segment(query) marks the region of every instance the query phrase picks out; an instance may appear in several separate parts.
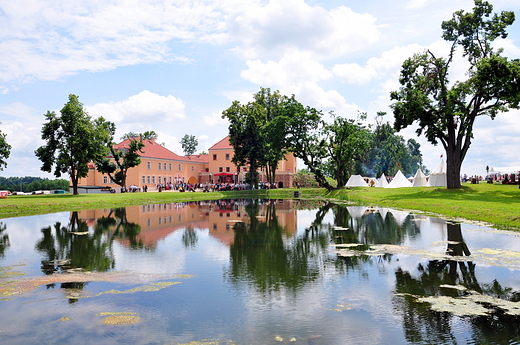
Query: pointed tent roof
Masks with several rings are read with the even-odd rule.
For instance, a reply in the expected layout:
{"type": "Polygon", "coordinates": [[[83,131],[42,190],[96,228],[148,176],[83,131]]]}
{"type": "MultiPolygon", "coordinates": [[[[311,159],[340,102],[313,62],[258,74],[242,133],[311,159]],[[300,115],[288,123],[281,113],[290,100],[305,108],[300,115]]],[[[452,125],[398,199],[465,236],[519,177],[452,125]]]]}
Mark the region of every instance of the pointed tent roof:
{"type": "Polygon", "coordinates": [[[386,188],[393,188],[410,187],[412,186],[411,182],[405,177],[401,171],[400,169],[396,174],[392,181],[390,182],[386,188]]]}
{"type": "Polygon", "coordinates": [[[446,173],[446,164],[443,158],[441,160],[438,165],[430,175],[428,179],[428,186],[432,186],[437,187],[447,186],[446,173]]]}
{"type": "Polygon", "coordinates": [[[352,218],[362,218],[365,213],[367,209],[367,207],[363,206],[347,206],[348,213],[349,213],[352,218]]]}
{"type": "Polygon", "coordinates": [[[415,187],[427,186],[427,179],[426,177],[420,168],[419,168],[415,174],[412,186],[415,187]]]}
{"type": "Polygon", "coordinates": [[[368,185],[365,181],[361,176],[362,175],[351,175],[349,179],[346,184],[347,187],[368,187],[368,185]]]}
{"type": "Polygon", "coordinates": [[[377,187],[386,188],[388,186],[388,182],[384,173],[383,172],[378,182],[375,187],[377,187]]]}

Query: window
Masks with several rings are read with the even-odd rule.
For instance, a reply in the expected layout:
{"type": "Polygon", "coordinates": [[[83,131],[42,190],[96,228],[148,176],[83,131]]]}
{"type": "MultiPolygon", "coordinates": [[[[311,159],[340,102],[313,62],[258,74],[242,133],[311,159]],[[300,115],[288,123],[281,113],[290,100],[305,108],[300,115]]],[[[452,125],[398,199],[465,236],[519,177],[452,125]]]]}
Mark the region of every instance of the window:
{"type": "Polygon", "coordinates": [[[173,164],[169,163],[169,168],[170,172],[172,169],[172,165],[173,164]]]}
{"type": "Polygon", "coordinates": [[[143,174],[142,179],[142,184],[145,184],[145,177],[143,174]]]}
{"type": "Polygon", "coordinates": [[[158,169],[161,170],[162,165],[160,161],[158,164],[158,169]]]}
{"type": "Polygon", "coordinates": [[[152,184],[155,184],[155,176],[152,176],[152,184]]]}
{"type": "Polygon", "coordinates": [[[182,171],[182,169],[181,164],[178,164],[178,171],[182,171]]]}
{"type": "Polygon", "coordinates": [[[230,167],[226,167],[226,172],[230,172],[230,167]]]}
{"type": "Polygon", "coordinates": [[[165,163],[163,163],[163,170],[166,170],[167,164],[165,163]]]}
{"type": "Polygon", "coordinates": [[[147,176],[147,183],[150,184],[150,176],[147,176]]]}
{"type": "Polygon", "coordinates": [[[226,152],[225,157],[226,160],[230,160],[230,155],[231,154],[227,153],[226,152]]]}
{"type": "Polygon", "coordinates": [[[147,169],[151,169],[151,163],[149,160],[147,163],[147,169]]]}
{"type": "Polygon", "coordinates": [[[213,154],[213,160],[217,160],[217,154],[213,154]]]}
{"type": "Polygon", "coordinates": [[[219,167],[219,172],[223,172],[223,168],[221,167],[219,167]]]}
{"type": "Polygon", "coordinates": [[[193,167],[192,165],[191,170],[194,171],[194,166],[193,167]]]}
{"type": "Polygon", "coordinates": [[[161,184],[161,176],[158,176],[158,184],[161,184]]]}
{"type": "Polygon", "coordinates": [[[103,184],[107,184],[108,182],[108,177],[107,176],[103,176],[103,184]]]}

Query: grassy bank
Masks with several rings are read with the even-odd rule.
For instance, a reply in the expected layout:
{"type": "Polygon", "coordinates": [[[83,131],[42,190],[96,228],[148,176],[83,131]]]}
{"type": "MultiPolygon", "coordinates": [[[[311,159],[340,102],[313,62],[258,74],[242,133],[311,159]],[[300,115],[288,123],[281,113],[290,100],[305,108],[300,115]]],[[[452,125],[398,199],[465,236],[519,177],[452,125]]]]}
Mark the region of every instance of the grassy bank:
{"type": "MultiPolygon", "coordinates": [[[[4,218],[34,215],[58,212],[117,207],[121,207],[150,204],[205,200],[210,200],[236,198],[267,198],[286,199],[293,198],[295,189],[277,189],[273,190],[237,191],[209,192],[211,193],[196,192],[187,192],[183,193],[175,192],[165,192],[159,193],[155,192],[143,193],[89,194],[73,195],[69,194],[59,195],[46,195],[12,196],[6,199],[0,199],[0,219],[4,218]]],[[[305,194],[309,197],[317,196],[323,194],[324,190],[318,189],[306,189],[305,194]]]]}
{"type": "Polygon", "coordinates": [[[449,190],[442,188],[423,187],[390,189],[376,188],[356,188],[349,190],[332,191],[327,197],[359,203],[421,211],[453,218],[461,218],[489,223],[499,228],[520,229],[520,189],[514,185],[493,185],[485,183],[475,185],[465,184],[461,190],[449,190]]]}
{"type": "MultiPolygon", "coordinates": [[[[374,205],[420,211],[452,218],[459,218],[490,223],[499,228],[520,229],[520,191],[516,185],[491,185],[483,183],[475,185],[467,184],[460,190],[448,190],[444,188],[436,188],[426,187],[393,189],[373,188],[355,188],[347,190],[339,190],[328,193],[323,189],[300,189],[303,198],[313,198],[317,197],[330,199],[344,200],[355,203],[374,205]]],[[[192,193],[165,192],[161,193],[85,194],[75,196],[69,195],[12,196],[7,199],[0,199],[0,218],[15,217],[65,211],[104,208],[187,201],[226,199],[233,198],[265,198],[288,199],[293,198],[295,189],[278,189],[272,190],[215,192],[207,193],[198,192],[192,193]]]]}

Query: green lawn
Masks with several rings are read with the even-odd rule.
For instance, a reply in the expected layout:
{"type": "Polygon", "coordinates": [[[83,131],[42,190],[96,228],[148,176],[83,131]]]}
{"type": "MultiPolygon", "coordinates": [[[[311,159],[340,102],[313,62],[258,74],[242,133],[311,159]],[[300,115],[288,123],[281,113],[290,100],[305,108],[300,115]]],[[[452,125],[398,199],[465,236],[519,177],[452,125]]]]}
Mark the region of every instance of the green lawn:
{"type": "MultiPolygon", "coordinates": [[[[323,189],[300,189],[302,198],[324,198],[334,200],[345,200],[357,203],[420,211],[452,218],[459,218],[490,223],[499,228],[520,229],[520,189],[514,185],[493,185],[482,183],[477,185],[465,184],[461,190],[448,190],[444,188],[425,187],[392,189],[374,188],[354,188],[347,190],[339,190],[328,193],[323,189]]],[[[7,199],[0,199],[0,218],[23,216],[65,211],[115,207],[199,200],[235,198],[267,198],[286,199],[293,198],[295,189],[278,189],[269,191],[217,192],[206,193],[198,192],[191,192],[181,193],[175,192],[151,193],[95,194],[69,195],[12,196],[7,199]]]]}

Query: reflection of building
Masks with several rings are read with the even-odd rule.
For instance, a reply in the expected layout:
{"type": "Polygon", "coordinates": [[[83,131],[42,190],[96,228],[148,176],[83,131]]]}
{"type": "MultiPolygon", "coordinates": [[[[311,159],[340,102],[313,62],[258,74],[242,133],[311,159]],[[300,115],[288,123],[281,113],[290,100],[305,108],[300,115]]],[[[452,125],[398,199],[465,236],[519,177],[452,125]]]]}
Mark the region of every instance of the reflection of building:
{"type": "MultiPolygon", "coordinates": [[[[126,185],[128,187],[133,185],[153,189],[159,184],[180,183],[194,184],[199,183],[239,183],[244,181],[248,167],[242,167],[240,172],[231,161],[235,152],[229,142],[229,137],[226,137],[209,149],[209,154],[203,155],[179,156],[153,140],[144,140],[144,147],[141,154],[141,164],[128,170],[126,185]]],[[[97,171],[94,164],[90,162],[88,176],[79,180],[79,192],[90,191],[99,191],[101,187],[110,187],[118,191],[120,186],[113,183],[108,176],[97,171]]],[[[292,187],[293,181],[293,174],[297,169],[295,156],[288,154],[285,160],[280,161],[276,174],[278,187],[292,187]]],[[[127,139],[114,147],[122,150],[128,149],[131,139],[127,139]]],[[[264,172],[260,170],[260,182],[267,182],[264,172]]]]}
{"type": "MultiPolygon", "coordinates": [[[[138,241],[148,248],[155,247],[158,242],[165,239],[169,235],[177,230],[192,229],[207,229],[211,235],[227,245],[232,244],[234,239],[233,225],[239,222],[248,222],[248,216],[245,210],[246,201],[238,200],[218,200],[203,202],[185,202],[147,205],[127,207],[124,213],[126,219],[118,219],[119,214],[112,209],[103,209],[82,211],[78,212],[81,220],[86,221],[89,226],[93,228],[101,219],[113,218],[115,221],[112,229],[122,222],[140,225],[140,230],[136,237],[138,241]]],[[[288,235],[295,233],[297,228],[296,210],[294,208],[294,200],[279,200],[276,206],[276,214],[278,218],[278,223],[284,227],[288,235]]],[[[258,220],[263,221],[268,205],[259,205],[258,220]]],[[[123,239],[122,244],[128,245],[123,239]]]]}

